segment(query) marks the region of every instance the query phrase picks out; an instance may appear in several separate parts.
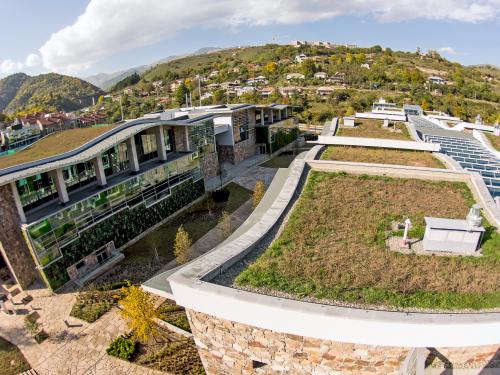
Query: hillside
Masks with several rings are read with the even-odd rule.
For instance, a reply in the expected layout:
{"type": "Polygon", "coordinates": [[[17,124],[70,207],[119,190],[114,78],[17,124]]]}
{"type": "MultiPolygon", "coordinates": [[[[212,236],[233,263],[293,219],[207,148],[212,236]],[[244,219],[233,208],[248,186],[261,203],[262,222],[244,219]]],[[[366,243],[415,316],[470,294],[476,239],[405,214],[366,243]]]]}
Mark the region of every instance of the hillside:
{"type": "Polygon", "coordinates": [[[141,74],[149,68],[146,64],[142,66],[136,67],[122,71],[111,73],[101,73],[87,77],[86,76],[85,80],[98,87],[104,90],[108,90],[109,89],[119,82],[135,73],[141,74]]]}
{"type": "MultiPolygon", "coordinates": [[[[140,75],[140,79],[124,79],[109,93],[122,95],[123,111],[125,118],[134,118],[159,109],[172,108],[186,105],[186,94],[191,93],[193,104],[199,104],[200,94],[197,76],[203,77],[201,84],[202,105],[229,103],[284,103],[293,105],[295,114],[302,123],[321,124],[327,119],[370,109],[373,103],[381,97],[400,106],[406,103],[418,104],[425,110],[441,111],[473,122],[479,113],[486,123],[494,124],[500,117],[500,69],[492,65],[474,66],[464,66],[446,59],[433,50],[427,53],[396,51],[378,46],[366,48],[349,48],[341,45],[331,48],[309,45],[298,48],[288,45],[269,45],[222,49],[207,53],[182,57],[153,66],[140,75]],[[429,83],[429,76],[439,76],[446,80],[445,84],[429,83]],[[300,73],[305,76],[301,79],[287,79],[287,73],[300,73]],[[261,77],[259,82],[250,82],[254,77],[261,77]],[[295,60],[300,55],[305,55],[304,59],[295,60]],[[320,71],[323,75],[315,76],[320,71]]],[[[103,102],[105,112],[114,120],[122,118],[118,99],[103,102]]]]}
{"type": "Polygon", "coordinates": [[[25,81],[31,77],[23,73],[17,73],[0,80],[0,112],[4,110],[15,97],[18,91],[25,81]]]}
{"type": "Polygon", "coordinates": [[[39,108],[45,110],[53,109],[67,111],[75,110],[92,104],[92,97],[96,97],[104,93],[99,88],[81,79],[54,73],[44,74],[32,77],[21,73],[12,75],[0,80],[0,111],[7,113],[14,113],[21,110],[26,110],[32,108],[39,108]]]}

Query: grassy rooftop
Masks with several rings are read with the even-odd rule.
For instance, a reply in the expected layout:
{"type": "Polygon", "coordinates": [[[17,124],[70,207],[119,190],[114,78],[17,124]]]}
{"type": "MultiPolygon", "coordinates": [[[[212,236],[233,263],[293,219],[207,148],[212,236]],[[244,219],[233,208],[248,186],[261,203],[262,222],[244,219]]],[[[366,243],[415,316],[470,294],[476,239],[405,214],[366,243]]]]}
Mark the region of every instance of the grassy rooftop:
{"type": "Polygon", "coordinates": [[[446,168],[442,163],[429,152],[419,151],[378,148],[357,147],[345,146],[329,146],[321,156],[321,160],[349,161],[354,162],[403,165],[408,166],[436,168],[446,168]]]}
{"type": "Polygon", "coordinates": [[[492,145],[496,150],[500,151],[500,136],[496,136],[492,134],[484,132],[484,133],[492,145]]]}
{"type": "Polygon", "coordinates": [[[401,309],[435,309],[442,310],[495,309],[500,307],[500,235],[488,225],[482,246],[483,257],[462,257],[406,255],[385,250],[385,239],[390,233],[391,221],[402,222],[408,216],[414,224],[409,237],[423,237],[425,227],[424,216],[451,218],[464,218],[473,202],[471,192],[464,183],[443,182],[348,175],[312,171],[306,186],[281,235],[260,257],[237,277],[234,285],[270,293],[275,290],[295,298],[304,298],[366,306],[383,306],[401,309]]]}
{"type": "Polygon", "coordinates": [[[396,122],[395,125],[396,129],[394,130],[391,124],[391,128],[384,128],[382,120],[366,119],[360,120],[356,119],[356,127],[344,127],[343,125],[338,129],[337,135],[342,136],[372,138],[380,138],[400,140],[412,140],[407,129],[405,124],[401,122],[396,122]]]}
{"type": "Polygon", "coordinates": [[[89,128],[80,128],[72,129],[52,134],[43,138],[29,147],[23,150],[11,155],[0,157],[0,169],[1,169],[58,155],[72,150],[88,142],[115,127],[117,125],[102,126],[89,128]]]}

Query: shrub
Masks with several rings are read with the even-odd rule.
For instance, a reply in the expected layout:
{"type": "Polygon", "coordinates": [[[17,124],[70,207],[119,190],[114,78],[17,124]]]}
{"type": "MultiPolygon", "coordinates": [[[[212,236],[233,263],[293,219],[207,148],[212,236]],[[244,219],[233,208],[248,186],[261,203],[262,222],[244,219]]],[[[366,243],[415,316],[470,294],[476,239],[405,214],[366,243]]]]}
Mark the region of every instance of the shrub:
{"type": "Polygon", "coordinates": [[[189,261],[189,249],[192,243],[188,233],[184,229],[182,225],[180,225],[176,234],[174,246],[174,252],[176,259],[179,264],[183,264],[189,261]]]}
{"type": "Polygon", "coordinates": [[[229,237],[231,234],[232,229],[231,224],[231,216],[227,211],[223,211],[222,215],[219,221],[220,231],[219,236],[220,234],[220,240],[222,241],[229,237]]]}
{"type": "Polygon", "coordinates": [[[265,185],[263,181],[258,179],[255,185],[253,196],[253,208],[255,209],[258,205],[262,199],[265,193],[265,185]]]}
{"type": "Polygon", "coordinates": [[[132,357],[136,350],[136,340],[131,336],[127,336],[123,335],[116,338],[110,345],[106,350],[107,354],[129,361],[132,357]]]}

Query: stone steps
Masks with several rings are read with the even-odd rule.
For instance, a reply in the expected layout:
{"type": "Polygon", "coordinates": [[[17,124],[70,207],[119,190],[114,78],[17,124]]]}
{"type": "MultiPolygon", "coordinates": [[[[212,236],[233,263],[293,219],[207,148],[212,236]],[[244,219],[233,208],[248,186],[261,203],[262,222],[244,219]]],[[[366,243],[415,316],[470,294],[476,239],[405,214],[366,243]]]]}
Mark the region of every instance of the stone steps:
{"type": "Polygon", "coordinates": [[[37,375],[37,374],[36,370],[32,369],[30,369],[26,371],[19,374],[20,375],[37,375]]]}

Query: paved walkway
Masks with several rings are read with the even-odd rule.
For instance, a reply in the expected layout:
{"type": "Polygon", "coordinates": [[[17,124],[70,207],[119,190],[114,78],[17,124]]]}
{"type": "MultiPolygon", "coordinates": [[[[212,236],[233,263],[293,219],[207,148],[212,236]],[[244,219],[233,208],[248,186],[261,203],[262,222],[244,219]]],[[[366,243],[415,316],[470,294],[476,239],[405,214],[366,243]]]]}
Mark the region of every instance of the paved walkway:
{"type": "MultiPolygon", "coordinates": [[[[47,290],[37,290],[30,293],[35,299],[26,306],[16,306],[19,308],[34,307],[40,316],[38,320],[50,337],[39,345],[27,334],[24,328],[24,315],[0,315],[0,335],[18,346],[29,363],[40,375],[51,374],[100,374],[104,375],[113,374],[166,374],[163,372],[155,371],[106,355],[106,349],[114,338],[126,331],[125,323],[116,308],[106,314],[93,324],[90,324],[68,316],[76,297],[76,293],[72,292],[61,294],[54,294],[47,290]],[[67,320],[71,327],[67,327],[63,320],[67,320]]],[[[17,302],[23,297],[24,293],[14,298],[17,302]]]]}

